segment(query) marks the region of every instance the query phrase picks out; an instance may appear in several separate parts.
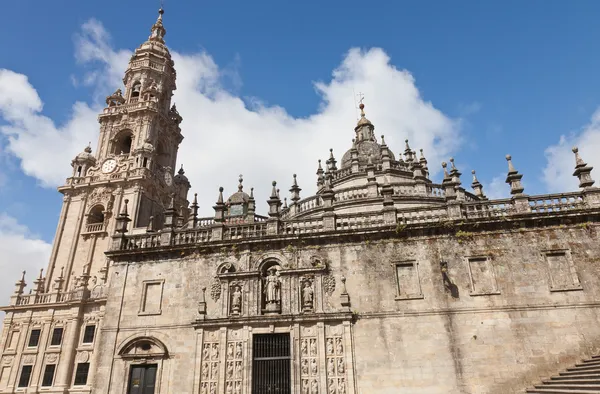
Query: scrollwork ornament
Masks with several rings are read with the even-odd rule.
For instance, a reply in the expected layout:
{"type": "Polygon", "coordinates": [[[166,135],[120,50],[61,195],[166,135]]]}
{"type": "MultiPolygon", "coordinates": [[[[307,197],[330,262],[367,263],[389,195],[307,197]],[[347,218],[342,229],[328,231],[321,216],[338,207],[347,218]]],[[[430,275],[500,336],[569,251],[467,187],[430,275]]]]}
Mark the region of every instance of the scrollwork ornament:
{"type": "Polygon", "coordinates": [[[328,274],[322,278],[323,287],[324,291],[327,295],[331,295],[335,291],[336,283],[335,277],[331,274],[328,274]]]}
{"type": "Polygon", "coordinates": [[[211,285],[211,297],[215,302],[219,300],[221,295],[221,284],[220,280],[216,277],[215,277],[211,285]]]}

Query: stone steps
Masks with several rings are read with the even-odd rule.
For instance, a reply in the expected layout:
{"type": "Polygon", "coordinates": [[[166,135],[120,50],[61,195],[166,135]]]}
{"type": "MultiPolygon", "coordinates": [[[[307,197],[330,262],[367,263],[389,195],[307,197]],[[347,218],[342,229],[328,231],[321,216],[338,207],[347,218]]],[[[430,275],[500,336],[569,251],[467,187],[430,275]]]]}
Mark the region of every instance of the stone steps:
{"type": "Polygon", "coordinates": [[[592,358],[576,363],[574,367],[570,367],[549,379],[544,379],[541,383],[536,385],[532,388],[527,389],[525,392],[531,394],[537,393],[544,394],[600,394],[600,356],[593,356],[592,358]]]}

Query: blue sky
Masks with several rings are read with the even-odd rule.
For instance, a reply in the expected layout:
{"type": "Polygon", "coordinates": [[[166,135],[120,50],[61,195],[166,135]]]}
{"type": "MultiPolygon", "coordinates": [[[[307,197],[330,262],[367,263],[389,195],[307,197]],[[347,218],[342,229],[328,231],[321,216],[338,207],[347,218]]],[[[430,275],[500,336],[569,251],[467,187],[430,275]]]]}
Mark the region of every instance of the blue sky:
{"type": "MultiPolygon", "coordinates": [[[[600,56],[597,48],[599,1],[469,1],[457,2],[259,1],[198,2],[165,0],[166,42],[175,54],[180,86],[175,98],[184,118],[182,155],[189,159],[196,148],[199,156],[215,134],[225,130],[253,145],[245,149],[222,143],[205,162],[191,163],[193,190],[202,194],[201,213],[211,215],[210,202],[215,200],[219,184],[233,192],[238,172],[242,172],[264,201],[269,190],[269,179],[278,177],[286,190],[293,172],[299,172],[305,198],[313,189],[316,158],[324,158],[332,146],[340,157],[350,146],[353,120],[340,116],[336,121],[334,107],[345,101],[348,105],[340,113],[354,114],[350,88],[366,92],[367,115],[381,133],[391,136],[395,153],[403,150],[403,130],[425,145],[432,169],[453,154],[463,174],[463,183],[468,189],[472,167],[493,196],[509,195],[502,176],[506,173],[505,154],[511,153],[529,194],[576,189],[569,177],[574,165],[570,146],[578,142],[585,160],[600,166],[599,120],[591,119],[600,104],[600,56]],[[226,123],[227,105],[222,104],[209,112],[224,112],[223,118],[195,117],[226,95],[228,105],[246,104],[244,115],[253,126],[226,123]],[[298,135],[312,150],[293,163],[285,163],[285,173],[278,172],[286,153],[295,151],[297,139],[286,143],[286,133],[298,135]],[[264,144],[268,164],[254,167],[253,150],[264,144]],[[183,93],[182,78],[207,84],[183,93]],[[389,90],[407,88],[406,96],[383,91],[388,77],[400,85],[390,84],[389,90]],[[419,116],[399,103],[406,97],[418,104],[419,116]],[[180,101],[189,98],[187,114],[181,110],[180,101]],[[258,123],[274,129],[262,135],[258,123]],[[315,131],[302,137],[303,127],[315,131]],[[331,76],[342,68],[341,76],[331,76]]],[[[6,232],[51,243],[63,197],[55,191],[57,174],[65,178],[70,174],[70,159],[85,146],[81,141],[91,140],[95,148],[97,129],[90,113],[99,111],[101,98],[116,90],[130,52],[146,39],[157,14],[158,1],[44,1],[22,0],[3,3],[3,19],[0,28],[0,69],[9,70],[5,82],[19,75],[27,77],[25,87],[38,95],[44,108],[34,113],[51,122],[67,141],[77,139],[77,147],[46,143],[37,126],[40,118],[10,137],[19,140],[30,149],[11,147],[6,129],[0,135],[0,207],[6,232]],[[87,114],[81,128],[60,129],[73,120],[73,104],[82,102],[87,114]],[[98,56],[81,59],[84,45],[93,45],[98,56]],[[99,34],[103,37],[95,43],[92,35],[99,34]],[[34,135],[26,140],[27,130],[34,135]]],[[[7,119],[7,99],[0,98],[0,125],[13,126],[25,120],[7,119]]],[[[267,204],[258,205],[263,214],[267,204]]]]}

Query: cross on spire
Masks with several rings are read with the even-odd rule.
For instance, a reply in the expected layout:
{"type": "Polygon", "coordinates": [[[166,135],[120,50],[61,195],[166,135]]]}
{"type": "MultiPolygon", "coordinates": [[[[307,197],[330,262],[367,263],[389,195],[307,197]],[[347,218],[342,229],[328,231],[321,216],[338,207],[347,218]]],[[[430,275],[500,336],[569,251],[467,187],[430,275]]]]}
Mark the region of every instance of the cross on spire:
{"type": "Polygon", "coordinates": [[[360,103],[358,104],[363,104],[364,96],[365,95],[361,92],[360,91],[357,95],[359,98],[358,102],[360,103]]]}

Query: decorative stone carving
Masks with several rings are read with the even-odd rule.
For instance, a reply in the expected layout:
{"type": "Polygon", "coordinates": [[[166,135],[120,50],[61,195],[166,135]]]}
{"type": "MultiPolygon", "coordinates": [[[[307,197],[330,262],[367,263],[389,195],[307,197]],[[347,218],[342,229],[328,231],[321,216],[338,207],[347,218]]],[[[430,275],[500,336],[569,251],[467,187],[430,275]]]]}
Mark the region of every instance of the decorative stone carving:
{"type": "Polygon", "coordinates": [[[230,314],[236,316],[241,315],[242,300],[242,296],[241,285],[236,282],[232,283],[230,288],[231,296],[231,307],[230,314]]]}
{"type": "Polygon", "coordinates": [[[83,351],[78,353],[76,358],[79,363],[84,363],[88,362],[89,358],[89,352],[85,351],[83,351]]]}
{"type": "Polygon", "coordinates": [[[300,352],[301,360],[302,393],[318,393],[319,387],[318,381],[319,377],[318,355],[317,342],[317,338],[313,337],[303,338],[300,344],[301,348],[300,352]]]}
{"type": "Polygon", "coordinates": [[[309,312],[313,311],[314,299],[314,290],[313,283],[314,279],[311,277],[305,277],[300,280],[301,290],[302,312],[309,312]]]}
{"type": "Polygon", "coordinates": [[[279,270],[280,266],[274,266],[269,268],[266,275],[264,279],[264,285],[265,313],[279,313],[281,310],[281,280],[279,270]]]}
{"type": "Polygon", "coordinates": [[[218,389],[219,367],[220,363],[219,356],[219,344],[216,333],[208,332],[206,334],[208,341],[203,344],[202,356],[201,379],[201,394],[216,394],[218,389]]]}
{"type": "Polygon", "coordinates": [[[346,371],[345,364],[345,360],[344,346],[342,336],[336,336],[338,335],[326,338],[326,345],[327,385],[328,385],[327,389],[329,393],[345,393],[346,391],[345,375],[346,371]]]}
{"type": "Polygon", "coordinates": [[[23,357],[23,364],[26,365],[33,365],[35,362],[35,355],[27,355],[23,357]]]}
{"type": "Polygon", "coordinates": [[[215,302],[219,300],[221,295],[221,283],[217,276],[216,278],[215,276],[211,285],[211,297],[215,302]]]}
{"type": "Polygon", "coordinates": [[[243,371],[243,345],[241,341],[230,341],[227,345],[227,356],[226,379],[226,393],[241,394],[243,371]]]}
{"type": "Polygon", "coordinates": [[[335,278],[332,274],[328,274],[328,275],[322,277],[323,289],[325,293],[325,294],[330,295],[335,291],[336,283],[335,278]]]}
{"type": "Polygon", "coordinates": [[[4,365],[8,365],[12,364],[14,357],[12,356],[7,356],[2,359],[2,364],[4,365]]]}
{"type": "Polygon", "coordinates": [[[57,362],[58,358],[58,354],[56,353],[50,353],[46,355],[46,363],[49,364],[53,364],[57,362]]]}

